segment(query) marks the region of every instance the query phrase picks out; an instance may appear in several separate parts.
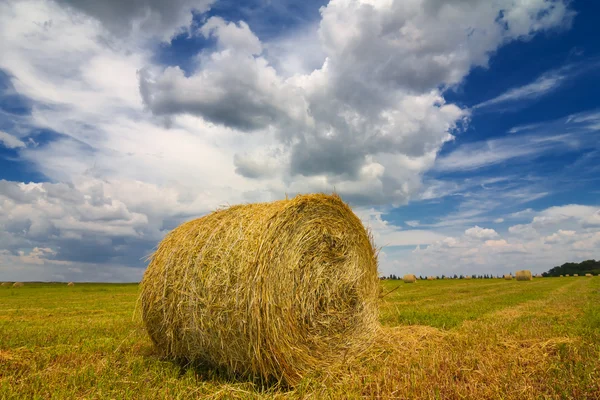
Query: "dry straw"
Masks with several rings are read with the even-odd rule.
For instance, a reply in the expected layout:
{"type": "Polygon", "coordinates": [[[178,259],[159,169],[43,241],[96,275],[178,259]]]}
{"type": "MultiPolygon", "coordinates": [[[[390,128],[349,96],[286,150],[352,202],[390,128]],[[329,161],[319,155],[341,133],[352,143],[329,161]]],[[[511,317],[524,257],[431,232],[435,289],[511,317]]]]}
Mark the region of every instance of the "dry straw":
{"type": "Polygon", "coordinates": [[[21,287],[25,286],[24,285],[24,283],[20,282],[15,282],[12,286],[16,288],[21,287]]]}
{"type": "Polygon", "coordinates": [[[3,282],[0,286],[4,287],[11,286],[11,283],[9,282],[3,282]]]}
{"type": "Polygon", "coordinates": [[[350,208],[336,195],[311,194],[275,202],[233,206],[181,225],[165,237],[152,257],[142,282],[140,300],[143,321],[154,344],[165,356],[204,363],[224,369],[231,373],[279,380],[293,386],[304,376],[312,371],[337,365],[367,349],[380,328],[378,321],[378,297],[380,289],[377,267],[377,254],[370,235],[350,208]]]}
{"type": "Polygon", "coordinates": [[[568,277],[571,275],[567,274],[564,276],[568,277]]]}
{"type": "Polygon", "coordinates": [[[472,279],[472,277],[468,275],[469,276],[466,276],[463,278],[469,280],[472,279]]]}
{"type": "Polygon", "coordinates": [[[574,277],[578,277],[580,275],[576,274],[573,274],[574,277]]]}
{"type": "Polygon", "coordinates": [[[560,277],[564,277],[564,275],[560,275],[560,277]]]}
{"type": "Polygon", "coordinates": [[[434,280],[437,278],[433,276],[429,276],[428,275],[427,280],[434,280]]]}
{"type": "Polygon", "coordinates": [[[594,276],[590,273],[586,273],[585,276],[588,277],[592,277],[594,276]]]}
{"type": "Polygon", "coordinates": [[[74,283],[74,282],[70,282],[66,285],[71,287],[76,285],[74,283]]]}
{"type": "Polygon", "coordinates": [[[531,271],[527,270],[518,270],[520,271],[516,271],[515,276],[517,281],[528,281],[532,280],[532,275],[531,271]]]}
{"type": "Polygon", "coordinates": [[[413,274],[407,274],[403,276],[403,279],[404,283],[415,283],[417,279],[415,275],[413,274]]]}
{"type": "Polygon", "coordinates": [[[513,279],[512,275],[508,274],[506,274],[502,277],[506,280],[511,280],[513,279]]]}

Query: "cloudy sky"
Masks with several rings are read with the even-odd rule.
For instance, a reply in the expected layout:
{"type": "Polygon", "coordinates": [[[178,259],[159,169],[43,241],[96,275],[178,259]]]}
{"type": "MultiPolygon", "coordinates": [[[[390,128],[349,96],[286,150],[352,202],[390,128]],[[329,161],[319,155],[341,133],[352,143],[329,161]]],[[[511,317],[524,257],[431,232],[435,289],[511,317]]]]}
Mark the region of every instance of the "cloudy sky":
{"type": "Polygon", "coordinates": [[[179,224],[223,205],[280,199],[297,193],[338,191],[372,230],[381,251],[380,274],[501,274],[525,267],[539,273],[561,263],[600,257],[600,49],[597,2],[557,0],[341,0],[322,1],[214,0],[54,0],[0,1],[0,280],[137,281],[144,274],[145,258],[165,234],[179,224]]]}

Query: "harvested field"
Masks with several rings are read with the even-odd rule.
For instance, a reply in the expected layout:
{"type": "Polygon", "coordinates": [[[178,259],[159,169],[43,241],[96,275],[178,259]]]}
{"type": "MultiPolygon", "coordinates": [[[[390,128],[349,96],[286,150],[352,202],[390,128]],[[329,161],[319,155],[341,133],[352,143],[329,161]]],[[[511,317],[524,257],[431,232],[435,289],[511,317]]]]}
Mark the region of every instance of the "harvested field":
{"type": "Polygon", "coordinates": [[[337,370],[324,370],[305,377],[295,389],[276,386],[261,386],[258,381],[236,379],[201,365],[182,365],[160,358],[138,318],[132,319],[139,290],[137,285],[95,284],[59,285],[27,283],[22,290],[7,289],[0,292],[0,398],[111,398],[128,399],[147,398],[268,399],[301,398],[446,398],[494,398],[517,399],[561,398],[594,399],[600,390],[600,279],[564,280],[549,277],[527,283],[494,279],[425,281],[415,285],[401,285],[393,281],[382,281],[384,294],[379,316],[385,332],[362,358],[337,370]]]}

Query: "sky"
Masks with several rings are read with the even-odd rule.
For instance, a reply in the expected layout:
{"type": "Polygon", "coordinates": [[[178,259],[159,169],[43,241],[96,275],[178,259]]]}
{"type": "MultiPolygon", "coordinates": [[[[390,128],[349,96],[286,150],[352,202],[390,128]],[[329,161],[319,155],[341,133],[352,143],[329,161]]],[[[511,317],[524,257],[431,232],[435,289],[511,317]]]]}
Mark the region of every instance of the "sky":
{"type": "Polygon", "coordinates": [[[323,1],[141,0],[137,1],[47,0],[0,1],[0,281],[28,280],[129,282],[141,280],[149,256],[163,236],[179,224],[227,205],[277,200],[300,193],[337,191],[372,232],[379,250],[380,275],[503,274],[526,268],[537,274],[565,262],[600,259],[600,30],[596,21],[600,2],[581,0],[339,0],[323,1]]]}

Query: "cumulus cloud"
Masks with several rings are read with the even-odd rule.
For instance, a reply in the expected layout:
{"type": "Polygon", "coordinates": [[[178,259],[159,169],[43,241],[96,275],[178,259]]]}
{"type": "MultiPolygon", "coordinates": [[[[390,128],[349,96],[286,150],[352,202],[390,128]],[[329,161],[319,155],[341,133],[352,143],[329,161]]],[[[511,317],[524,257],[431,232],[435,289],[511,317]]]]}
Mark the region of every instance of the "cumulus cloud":
{"type": "Polygon", "coordinates": [[[465,236],[477,239],[489,239],[494,238],[498,236],[498,233],[493,229],[486,228],[482,228],[478,226],[477,226],[470,228],[465,231],[465,236]]]}
{"type": "Polygon", "coordinates": [[[425,1],[408,4],[401,2],[376,3],[357,1],[343,2],[334,0],[321,10],[322,17],[318,30],[325,61],[322,66],[309,73],[298,73],[286,78],[271,66],[263,54],[263,48],[247,26],[212,18],[199,31],[205,35],[214,35],[219,47],[214,53],[201,55],[199,69],[190,77],[177,68],[169,67],[155,76],[141,75],[140,88],[146,103],[156,115],[191,113],[208,121],[247,131],[275,130],[288,153],[289,167],[281,169],[293,176],[316,177],[338,187],[341,181],[360,182],[361,171],[367,166],[379,165],[381,189],[375,191],[369,200],[391,199],[398,204],[405,202],[420,186],[420,176],[431,167],[438,150],[465,121],[469,113],[452,104],[447,104],[439,87],[458,84],[473,67],[486,65],[491,53],[509,40],[526,39],[540,31],[568,26],[573,16],[564,3],[540,1],[525,3],[506,1],[489,2],[483,1],[440,3],[425,1]],[[398,169],[406,171],[398,177],[398,169]]]}
{"type": "MultiPolygon", "coordinates": [[[[386,275],[393,273],[397,275],[410,272],[423,275],[436,274],[500,274],[513,272],[518,269],[530,269],[535,273],[540,273],[565,262],[578,261],[600,257],[600,228],[587,226],[586,222],[589,217],[599,211],[598,207],[579,205],[554,206],[531,214],[530,223],[511,226],[507,232],[497,233],[493,238],[482,240],[469,234],[450,236],[435,241],[426,246],[420,246],[418,251],[387,251],[389,261],[383,262],[382,269],[386,275]],[[543,225],[536,224],[536,218],[558,215],[569,218],[569,223],[565,224],[564,219],[547,220],[543,225]]],[[[483,229],[470,228],[476,233],[483,229]]]]}

